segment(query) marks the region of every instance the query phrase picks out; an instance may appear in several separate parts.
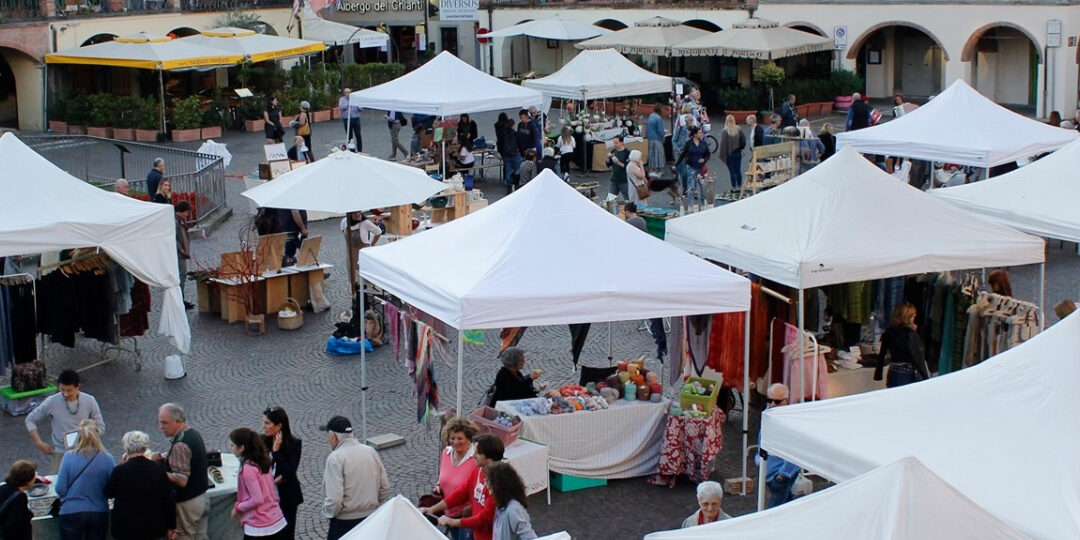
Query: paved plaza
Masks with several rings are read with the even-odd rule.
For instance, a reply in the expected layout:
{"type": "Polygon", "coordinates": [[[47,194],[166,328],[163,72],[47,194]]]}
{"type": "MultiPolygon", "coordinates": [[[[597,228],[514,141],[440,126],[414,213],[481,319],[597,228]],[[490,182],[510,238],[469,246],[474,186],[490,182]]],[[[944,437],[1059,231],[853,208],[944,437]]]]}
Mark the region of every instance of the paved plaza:
{"type": "MultiPolygon", "coordinates": [[[[140,339],[145,368],[138,372],[129,358],[84,371],[82,389],[98,398],[108,425],[104,442],[115,455],[121,454],[120,437],[130,429],[150,432],[155,450],[165,449],[167,441],[156,429],[156,406],[171,400],[187,408],[191,425],[203,433],[209,447],[225,449],[227,432],[238,426],[259,427],[264,408],[277,404],[288,410],[295,434],[305,441],[299,475],[306,499],[299,512],[298,536],[307,539],[325,538],[326,521],[318,515],[323,465],[329,449],[317,426],[334,414],[347,415],[359,430],[361,414],[360,357],[334,357],[324,354],[324,344],[349,304],[345,246],[337,218],[312,224],[311,231],[324,236],[320,260],[335,265],[327,283],[332,309],[316,315],[305,311],[303,328],[286,333],[270,323],[265,336],[247,337],[242,324],[229,325],[217,317],[190,311],[193,349],[185,359],[188,377],[172,381],[163,379],[163,358],[173,351],[167,340],[154,334],[140,339]]],[[[675,488],[657,487],[640,478],[612,482],[606,487],[568,493],[552,492],[549,507],[541,493],[528,499],[534,526],[540,535],[565,530],[580,540],[636,539],[649,532],[677,527],[696,507],[692,484],[683,478],[675,488]]],[[[395,360],[389,346],[368,355],[368,434],[395,433],[405,437],[406,444],[380,452],[394,492],[415,500],[435,484],[439,449],[438,424],[417,424],[410,380],[405,365],[395,360]]],[[[233,154],[226,200],[235,214],[205,238],[193,238],[194,266],[216,266],[219,253],[238,249],[238,232],[251,218],[249,201],[239,195],[245,186],[238,175],[253,174],[262,158],[262,133],[231,133],[222,138],[233,154]]],[[[550,387],[578,381],[570,360],[570,335],[566,326],[529,328],[520,345],[526,352],[528,367],[543,369],[550,387]]],[[[497,371],[498,331],[487,331],[483,345],[465,346],[464,408],[473,409],[497,371]]],[[[1050,241],[1048,249],[1046,305],[1078,295],[1080,276],[1076,245],[1050,241]]],[[[0,464],[39,455],[23,428],[23,417],[0,416],[0,464]]],[[[656,355],[650,336],[639,329],[639,320],[612,325],[614,359],[656,355]]],[[[98,361],[99,343],[80,339],[75,350],[49,345],[47,364],[51,375],[98,361]]],[[[739,475],[741,421],[734,417],[726,423],[724,447],[711,478],[718,480],[739,475]]],[[[364,149],[382,159],[389,155],[388,131],[380,113],[365,110],[363,121],[364,149]]],[[[584,365],[607,366],[607,325],[594,325],[581,358],[584,365]]],[[[344,135],[340,121],[316,124],[313,137],[317,157],[326,156],[330,145],[343,143],[344,135]]],[[[434,363],[442,408],[452,407],[457,393],[453,363],[434,363]]],[[[1013,284],[1018,298],[1036,300],[1038,268],[1013,268],[1013,284]]],[[[735,516],[753,511],[755,497],[726,496],[722,508],[735,516]]],[[[492,141],[495,113],[475,115],[482,134],[492,141]]],[[[478,185],[492,202],[505,195],[505,189],[491,179],[478,185]]],[[[607,174],[575,175],[571,181],[599,180],[606,187],[607,174]]],[[[750,439],[756,440],[760,410],[751,412],[750,439]]],[[[932,221],[912,235],[934,235],[932,221]]],[[[616,439],[621,433],[595,433],[596,437],[616,439]]],[[[133,166],[140,178],[151,164],[133,166]]],[[[194,285],[188,282],[187,299],[195,298],[194,285]]],[[[174,146],[195,149],[196,142],[174,146]]],[[[451,333],[449,351],[457,337],[451,333]]],[[[156,328],[156,309],[150,325],[156,328]]],[[[724,169],[714,157],[715,169],[724,169]]]]}

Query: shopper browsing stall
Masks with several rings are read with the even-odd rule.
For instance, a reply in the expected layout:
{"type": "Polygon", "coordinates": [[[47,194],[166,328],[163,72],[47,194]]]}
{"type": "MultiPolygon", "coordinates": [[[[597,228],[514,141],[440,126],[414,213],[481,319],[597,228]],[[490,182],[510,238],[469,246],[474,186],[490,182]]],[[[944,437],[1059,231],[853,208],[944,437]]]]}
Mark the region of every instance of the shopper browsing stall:
{"type": "Polygon", "coordinates": [[[475,540],[492,540],[492,531],[496,506],[494,500],[484,482],[484,467],[503,460],[505,449],[503,443],[497,438],[491,435],[481,435],[476,438],[473,456],[478,469],[468,482],[446,496],[444,500],[430,507],[421,507],[420,511],[427,514],[434,515],[444,511],[449,507],[469,503],[470,509],[469,517],[458,519],[442,516],[437,520],[440,526],[467,528],[472,529],[475,540]]]}
{"type": "Polygon", "coordinates": [[[712,481],[704,481],[697,486],[696,492],[699,509],[683,521],[681,528],[687,528],[723,520],[730,519],[730,516],[721,509],[723,490],[719,483],[712,481]]]}
{"type": "MultiPolygon", "coordinates": [[[[447,445],[440,455],[438,477],[438,482],[434,489],[436,495],[445,496],[458,490],[476,476],[478,466],[474,456],[473,440],[477,432],[477,427],[471,420],[461,417],[455,417],[448,421],[442,432],[443,442],[447,445]]],[[[466,540],[471,537],[471,530],[451,526],[448,530],[451,540],[466,540]]],[[[446,508],[445,515],[451,518],[461,518],[467,504],[463,504],[446,508]]]]}

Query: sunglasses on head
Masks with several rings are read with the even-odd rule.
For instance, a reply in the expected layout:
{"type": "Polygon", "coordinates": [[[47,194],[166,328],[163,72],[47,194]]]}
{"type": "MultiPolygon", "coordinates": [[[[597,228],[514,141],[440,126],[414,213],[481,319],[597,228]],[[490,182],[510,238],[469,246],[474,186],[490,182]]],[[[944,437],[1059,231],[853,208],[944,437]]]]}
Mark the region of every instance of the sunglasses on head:
{"type": "Polygon", "coordinates": [[[267,415],[273,412],[282,410],[282,408],[277,406],[268,406],[263,412],[264,415],[267,415]]]}

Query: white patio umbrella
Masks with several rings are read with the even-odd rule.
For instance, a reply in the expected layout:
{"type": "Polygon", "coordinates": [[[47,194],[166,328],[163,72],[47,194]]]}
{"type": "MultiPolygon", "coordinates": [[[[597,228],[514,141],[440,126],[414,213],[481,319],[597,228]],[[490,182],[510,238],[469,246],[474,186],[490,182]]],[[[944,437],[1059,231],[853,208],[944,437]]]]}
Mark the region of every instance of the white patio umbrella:
{"type": "Polygon", "coordinates": [[[484,38],[497,38],[523,36],[554,40],[570,41],[583,40],[607,34],[611,31],[601,27],[566,19],[557,15],[553,17],[530,21],[478,36],[484,38]]]}
{"type": "Polygon", "coordinates": [[[248,29],[232,27],[220,27],[205,31],[200,34],[182,38],[178,41],[188,42],[229,51],[243,56],[251,63],[316,53],[325,50],[326,46],[322,42],[256,33],[248,29]]]}
{"type": "Polygon", "coordinates": [[[302,13],[302,31],[306,39],[321,41],[330,46],[339,46],[349,44],[358,44],[361,48],[376,47],[381,47],[387,44],[389,40],[389,35],[384,33],[324,19],[314,12],[309,6],[304,6],[302,13]]]}
{"type": "Polygon", "coordinates": [[[672,54],[676,56],[718,56],[770,60],[814,52],[833,50],[835,45],[832,39],[796,29],[781,26],[776,22],[763,19],[752,18],[736,24],[730,28],[688,41],[674,47],[672,54]]]}
{"type": "Polygon", "coordinates": [[[574,46],[579,49],[596,49],[613,48],[624,54],[635,54],[665,56],[670,54],[675,46],[697,38],[710,35],[708,31],[684,25],[678,21],[661,17],[654,17],[637,23],[633,26],[581,42],[574,46]]]}

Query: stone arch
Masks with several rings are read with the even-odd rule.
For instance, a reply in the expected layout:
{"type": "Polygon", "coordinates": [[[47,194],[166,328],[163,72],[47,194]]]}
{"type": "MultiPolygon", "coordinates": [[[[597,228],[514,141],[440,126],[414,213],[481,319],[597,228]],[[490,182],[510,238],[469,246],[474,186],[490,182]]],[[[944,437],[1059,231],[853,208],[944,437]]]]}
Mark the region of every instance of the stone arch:
{"type": "Polygon", "coordinates": [[[618,20],[609,18],[600,20],[593,23],[595,25],[609,30],[616,31],[624,29],[628,27],[628,25],[618,20]]]}
{"type": "Polygon", "coordinates": [[[1038,40],[1026,29],[1014,23],[1008,22],[997,22],[982,26],[978,29],[968,38],[963,47],[961,57],[961,62],[970,62],[974,56],[978,48],[979,40],[989,31],[998,27],[1003,27],[1015,30],[1026,36],[1034,47],[1038,60],[1039,65],[1043,63],[1043,51],[1039,46],[1038,40]]]}
{"type": "Polygon", "coordinates": [[[40,123],[41,97],[41,60],[25,50],[24,46],[4,41],[0,43],[0,128],[43,129],[40,123]],[[24,98],[20,101],[20,95],[24,98]]]}
{"type": "Polygon", "coordinates": [[[258,25],[261,25],[261,33],[268,35],[275,36],[280,36],[279,32],[270,24],[264,21],[259,21],[258,25]]]}
{"type": "Polygon", "coordinates": [[[801,21],[796,21],[794,22],[787,23],[782,26],[815,34],[825,37],[831,36],[818,26],[809,22],[801,21]]]}
{"type": "Polygon", "coordinates": [[[722,27],[717,24],[707,20],[701,19],[693,19],[682,22],[681,24],[710,32],[717,32],[722,30],[722,27]]]}
{"type": "Polygon", "coordinates": [[[929,30],[922,26],[917,24],[905,21],[889,21],[874,25],[863,32],[853,43],[849,48],[845,58],[851,60],[855,60],[863,46],[876,32],[885,28],[896,26],[907,27],[918,31],[929,37],[938,47],[942,52],[945,61],[949,61],[949,54],[938,37],[929,30]]]}
{"type": "Polygon", "coordinates": [[[5,49],[11,49],[25,56],[36,64],[42,64],[44,59],[39,56],[40,53],[33,53],[24,43],[13,42],[5,40],[0,40],[0,50],[5,49]]]}
{"type": "Polygon", "coordinates": [[[81,46],[86,46],[106,42],[115,40],[118,36],[114,34],[108,33],[100,33],[89,38],[82,43],[81,46]]]}

